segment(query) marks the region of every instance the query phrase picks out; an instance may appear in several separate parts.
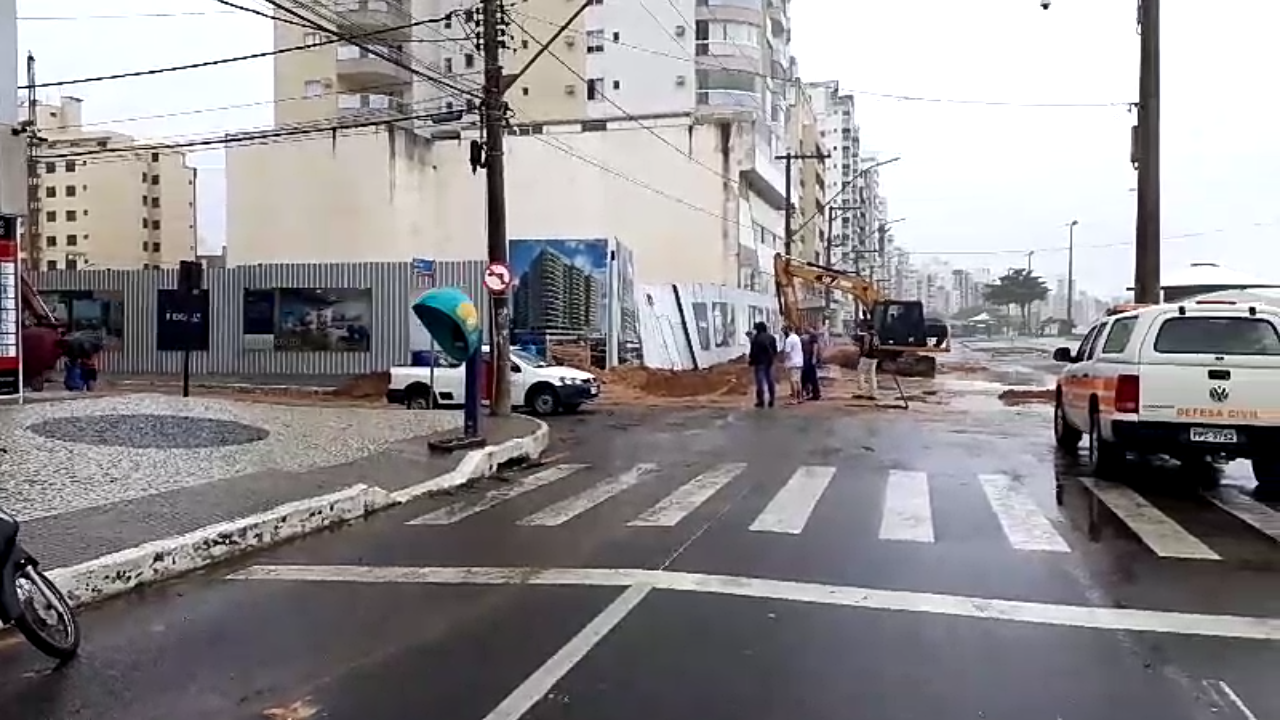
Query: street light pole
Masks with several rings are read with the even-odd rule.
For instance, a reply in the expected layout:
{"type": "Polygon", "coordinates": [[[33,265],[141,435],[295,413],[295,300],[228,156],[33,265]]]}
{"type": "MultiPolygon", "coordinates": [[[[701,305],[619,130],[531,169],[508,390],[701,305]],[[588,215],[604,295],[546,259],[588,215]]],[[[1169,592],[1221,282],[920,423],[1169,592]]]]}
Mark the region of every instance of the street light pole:
{"type": "Polygon", "coordinates": [[[1074,228],[1079,224],[1079,220],[1073,220],[1068,224],[1069,232],[1068,261],[1067,294],[1067,299],[1066,316],[1069,332],[1074,330],[1073,314],[1074,298],[1074,228]]]}

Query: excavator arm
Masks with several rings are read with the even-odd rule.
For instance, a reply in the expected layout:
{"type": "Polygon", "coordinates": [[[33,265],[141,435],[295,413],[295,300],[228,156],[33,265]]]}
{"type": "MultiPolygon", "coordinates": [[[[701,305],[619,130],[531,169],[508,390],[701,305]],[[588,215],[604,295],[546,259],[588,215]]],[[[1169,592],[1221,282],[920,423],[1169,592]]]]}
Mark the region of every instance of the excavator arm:
{"type": "Polygon", "coordinates": [[[802,280],[848,294],[857,300],[867,313],[884,298],[873,283],[855,274],[777,253],[774,259],[775,280],[780,312],[785,321],[794,328],[802,325],[797,289],[797,281],[802,280]]]}
{"type": "Polygon", "coordinates": [[[58,326],[60,322],[44,302],[27,277],[25,273],[22,273],[20,282],[21,302],[22,308],[29,317],[27,324],[53,327],[58,326]]]}

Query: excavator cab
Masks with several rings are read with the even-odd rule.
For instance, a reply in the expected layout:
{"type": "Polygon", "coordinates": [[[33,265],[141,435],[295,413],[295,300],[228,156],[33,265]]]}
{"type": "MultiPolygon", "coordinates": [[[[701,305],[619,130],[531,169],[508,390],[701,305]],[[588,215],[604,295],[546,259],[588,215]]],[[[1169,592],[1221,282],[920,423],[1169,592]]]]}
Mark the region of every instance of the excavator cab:
{"type": "Polygon", "coordinates": [[[871,309],[872,326],[878,338],[881,347],[919,348],[927,345],[927,329],[923,303],[919,301],[881,301],[874,304],[871,309]]]}

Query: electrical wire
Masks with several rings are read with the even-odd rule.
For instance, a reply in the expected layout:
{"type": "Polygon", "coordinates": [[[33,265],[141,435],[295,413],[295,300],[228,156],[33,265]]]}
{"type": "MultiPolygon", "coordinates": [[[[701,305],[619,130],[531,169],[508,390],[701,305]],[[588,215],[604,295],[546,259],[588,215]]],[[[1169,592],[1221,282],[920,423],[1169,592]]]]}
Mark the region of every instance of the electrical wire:
{"type": "MultiPolygon", "coordinates": [[[[688,161],[704,169],[713,174],[718,178],[735,186],[739,184],[738,180],[725,175],[718,170],[696,159],[642,121],[611,98],[604,88],[600,88],[599,96],[630,120],[662,142],[688,161]]],[[[580,81],[588,85],[588,80],[552,50],[546,48],[546,54],[555,60],[580,81]]],[[[529,30],[513,18],[512,23],[527,35],[529,30]]]]}
{"type": "Polygon", "coordinates": [[[20,21],[68,21],[91,20],[126,19],[166,18],[192,17],[220,15],[231,15],[236,13],[229,11],[182,12],[170,13],[146,13],[102,15],[66,16],[21,16],[16,19],[20,21]]]}
{"type": "MultiPolygon", "coordinates": [[[[1129,108],[1133,102],[1065,102],[1033,103],[993,100],[930,97],[842,88],[842,92],[876,98],[906,102],[1023,108],[1081,108],[1085,109],[1112,108],[1129,108]]],[[[688,56],[675,54],[653,48],[606,39],[610,44],[636,51],[670,59],[689,60],[688,56]]],[[[806,84],[799,78],[785,78],[758,71],[736,70],[738,72],[780,82],[806,84]]],[[[512,10],[512,14],[517,14],[529,20],[550,25],[557,25],[554,21],[532,15],[526,12],[512,10]]],[[[586,33],[574,28],[566,31],[583,37],[586,33]]]]}

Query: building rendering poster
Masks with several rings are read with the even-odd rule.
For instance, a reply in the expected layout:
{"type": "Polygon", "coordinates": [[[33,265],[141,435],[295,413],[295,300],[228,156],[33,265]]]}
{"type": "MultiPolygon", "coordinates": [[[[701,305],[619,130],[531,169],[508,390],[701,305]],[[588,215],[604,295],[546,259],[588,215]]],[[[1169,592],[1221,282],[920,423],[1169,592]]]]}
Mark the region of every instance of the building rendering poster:
{"type": "Polygon", "coordinates": [[[514,239],[509,244],[509,258],[514,279],[512,329],[519,344],[536,343],[535,336],[543,340],[601,338],[606,334],[609,281],[609,243],[607,239],[514,239]]]}
{"type": "Polygon", "coordinates": [[[612,327],[616,329],[618,354],[617,359],[620,364],[642,363],[643,351],[641,337],[634,254],[630,248],[620,242],[615,242],[616,291],[609,294],[617,300],[614,304],[615,320],[612,327]]]}

